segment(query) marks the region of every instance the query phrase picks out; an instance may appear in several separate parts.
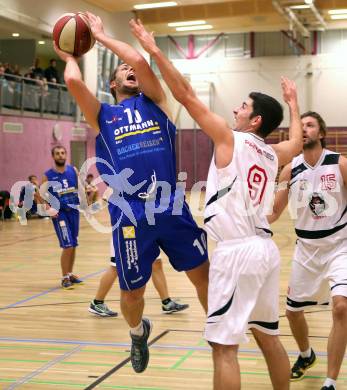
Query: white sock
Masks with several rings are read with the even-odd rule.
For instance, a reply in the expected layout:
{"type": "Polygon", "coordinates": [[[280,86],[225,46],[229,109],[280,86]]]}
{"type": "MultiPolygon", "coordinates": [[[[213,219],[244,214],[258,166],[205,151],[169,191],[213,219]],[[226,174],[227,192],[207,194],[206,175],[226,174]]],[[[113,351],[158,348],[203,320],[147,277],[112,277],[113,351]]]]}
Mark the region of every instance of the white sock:
{"type": "Polygon", "coordinates": [[[332,385],[334,388],[335,390],[336,388],[336,380],[334,380],[330,378],[326,378],[325,382],[324,382],[323,386],[328,386],[326,387],[330,388],[328,387],[332,385]]]}
{"type": "Polygon", "coordinates": [[[310,346],[306,351],[300,352],[300,354],[302,358],[309,358],[311,356],[311,352],[312,350],[310,346]]]}
{"type": "Polygon", "coordinates": [[[134,335],[141,336],[144,334],[144,331],[142,319],[140,323],[138,326],[137,326],[133,328],[130,328],[130,333],[134,335]]]}
{"type": "Polygon", "coordinates": [[[62,279],[69,279],[69,274],[65,275],[64,276],[63,274],[62,279]]]}

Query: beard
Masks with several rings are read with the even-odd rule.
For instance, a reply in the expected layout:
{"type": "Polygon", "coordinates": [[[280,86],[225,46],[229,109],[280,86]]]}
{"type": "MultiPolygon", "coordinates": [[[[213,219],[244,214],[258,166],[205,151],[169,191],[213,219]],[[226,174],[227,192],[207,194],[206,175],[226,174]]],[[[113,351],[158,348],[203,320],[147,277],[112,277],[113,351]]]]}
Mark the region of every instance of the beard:
{"type": "Polygon", "coordinates": [[[66,161],[67,160],[60,161],[62,160],[55,160],[55,164],[59,167],[63,167],[65,165],[66,161]]]}
{"type": "Polygon", "coordinates": [[[319,144],[320,144],[320,140],[315,140],[310,139],[307,143],[304,143],[303,148],[304,150],[308,150],[313,149],[319,144]]]}

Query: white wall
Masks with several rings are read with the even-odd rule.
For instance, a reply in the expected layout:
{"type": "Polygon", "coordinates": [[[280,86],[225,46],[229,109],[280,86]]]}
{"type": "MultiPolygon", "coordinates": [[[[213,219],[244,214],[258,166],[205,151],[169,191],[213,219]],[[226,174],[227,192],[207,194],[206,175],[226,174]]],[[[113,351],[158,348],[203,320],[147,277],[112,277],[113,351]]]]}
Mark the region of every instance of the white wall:
{"type": "MultiPolygon", "coordinates": [[[[214,111],[226,118],[232,126],[233,120],[232,110],[243,102],[251,91],[257,91],[269,94],[283,103],[280,85],[280,76],[283,75],[296,80],[301,112],[311,109],[319,112],[325,119],[329,126],[347,126],[347,71],[346,55],[325,55],[293,57],[265,57],[249,59],[211,58],[192,60],[173,60],[174,65],[183,73],[190,76],[192,83],[196,81],[205,81],[212,82],[214,86],[214,111]]],[[[180,128],[192,128],[192,122],[185,115],[181,115],[180,128]]],[[[288,112],[286,111],[283,125],[288,126],[288,112]]]]}

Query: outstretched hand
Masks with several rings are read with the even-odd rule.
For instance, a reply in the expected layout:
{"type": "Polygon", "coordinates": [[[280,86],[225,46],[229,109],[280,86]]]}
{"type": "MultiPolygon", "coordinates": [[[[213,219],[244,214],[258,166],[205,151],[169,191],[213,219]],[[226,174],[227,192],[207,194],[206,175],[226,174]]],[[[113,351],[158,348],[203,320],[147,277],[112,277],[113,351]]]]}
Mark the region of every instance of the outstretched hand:
{"type": "Polygon", "coordinates": [[[281,85],[283,93],[283,98],[286,103],[290,105],[291,104],[297,104],[297,90],[295,82],[285,77],[281,77],[281,85]]]}
{"type": "Polygon", "coordinates": [[[151,55],[155,53],[155,52],[158,48],[155,42],[154,38],[153,33],[149,33],[145,28],[140,20],[141,19],[131,19],[129,23],[131,30],[132,33],[139,42],[144,49],[145,50],[151,55]]]}
{"type": "Polygon", "coordinates": [[[90,27],[91,31],[95,39],[97,40],[102,36],[104,35],[104,30],[103,23],[100,17],[95,15],[88,11],[83,14],[87,17],[90,27]]]}

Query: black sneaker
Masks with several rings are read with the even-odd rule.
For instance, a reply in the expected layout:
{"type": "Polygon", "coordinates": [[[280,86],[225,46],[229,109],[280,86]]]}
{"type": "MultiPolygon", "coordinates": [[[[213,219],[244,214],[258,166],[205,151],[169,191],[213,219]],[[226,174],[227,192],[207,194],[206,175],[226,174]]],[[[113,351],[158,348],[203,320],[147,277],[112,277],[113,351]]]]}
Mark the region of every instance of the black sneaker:
{"type": "Polygon", "coordinates": [[[332,385],[328,386],[330,387],[324,386],[320,389],[322,390],[336,390],[334,386],[332,385]]]}
{"type": "Polygon", "coordinates": [[[70,280],[72,284],[78,284],[82,285],[84,284],[83,280],[79,279],[79,277],[73,274],[69,276],[70,280]]]}
{"type": "Polygon", "coordinates": [[[105,303],[103,303],[95,304],[93,300],[90,304],[90,306],[88,309],[88,311],[99,316],[104,317],[117,317],[118,315],[118,313],[113,311],[109,309],[105,303]]]}
{"type": "Polygon", "coordinates": [[[68,290],[74,289],[74,287],[69,277],[66,277],[62,279],[61,284],[63,289],[68,290]]]}
{"type": "Polygon", "coordinates": [[[291,376],[290,380],[293,381],[298,381],[304,378],[306,371],[310,368],[316,364],[317,358],[312,348],[311,351],[311,356],[308,358],[303,358],[300,354],[296,361],[291,370],[291,376]]]}
{"type": "Polygon", "coordinates": [[[170,314],[176,312],[182,311],[190,307],[189,306],[188,304],[180,304],[172,300],[167,304],[165,306],[163,303],[162,308],[162,310],[164,314],[170,314]]]}
{"type": "Polygon", "coordinates": [[[140,373],[144,371],[148,365],[149,357],[149,350],[147,345],[147,341],[151,332],[152,325],[149,319],[143,318],[142,321],[144,330],[144,334],[141,336],[134,335],[130,333],[132,341],[131,350],[131,363],[133,368],[136,373],[140,373]]]}

